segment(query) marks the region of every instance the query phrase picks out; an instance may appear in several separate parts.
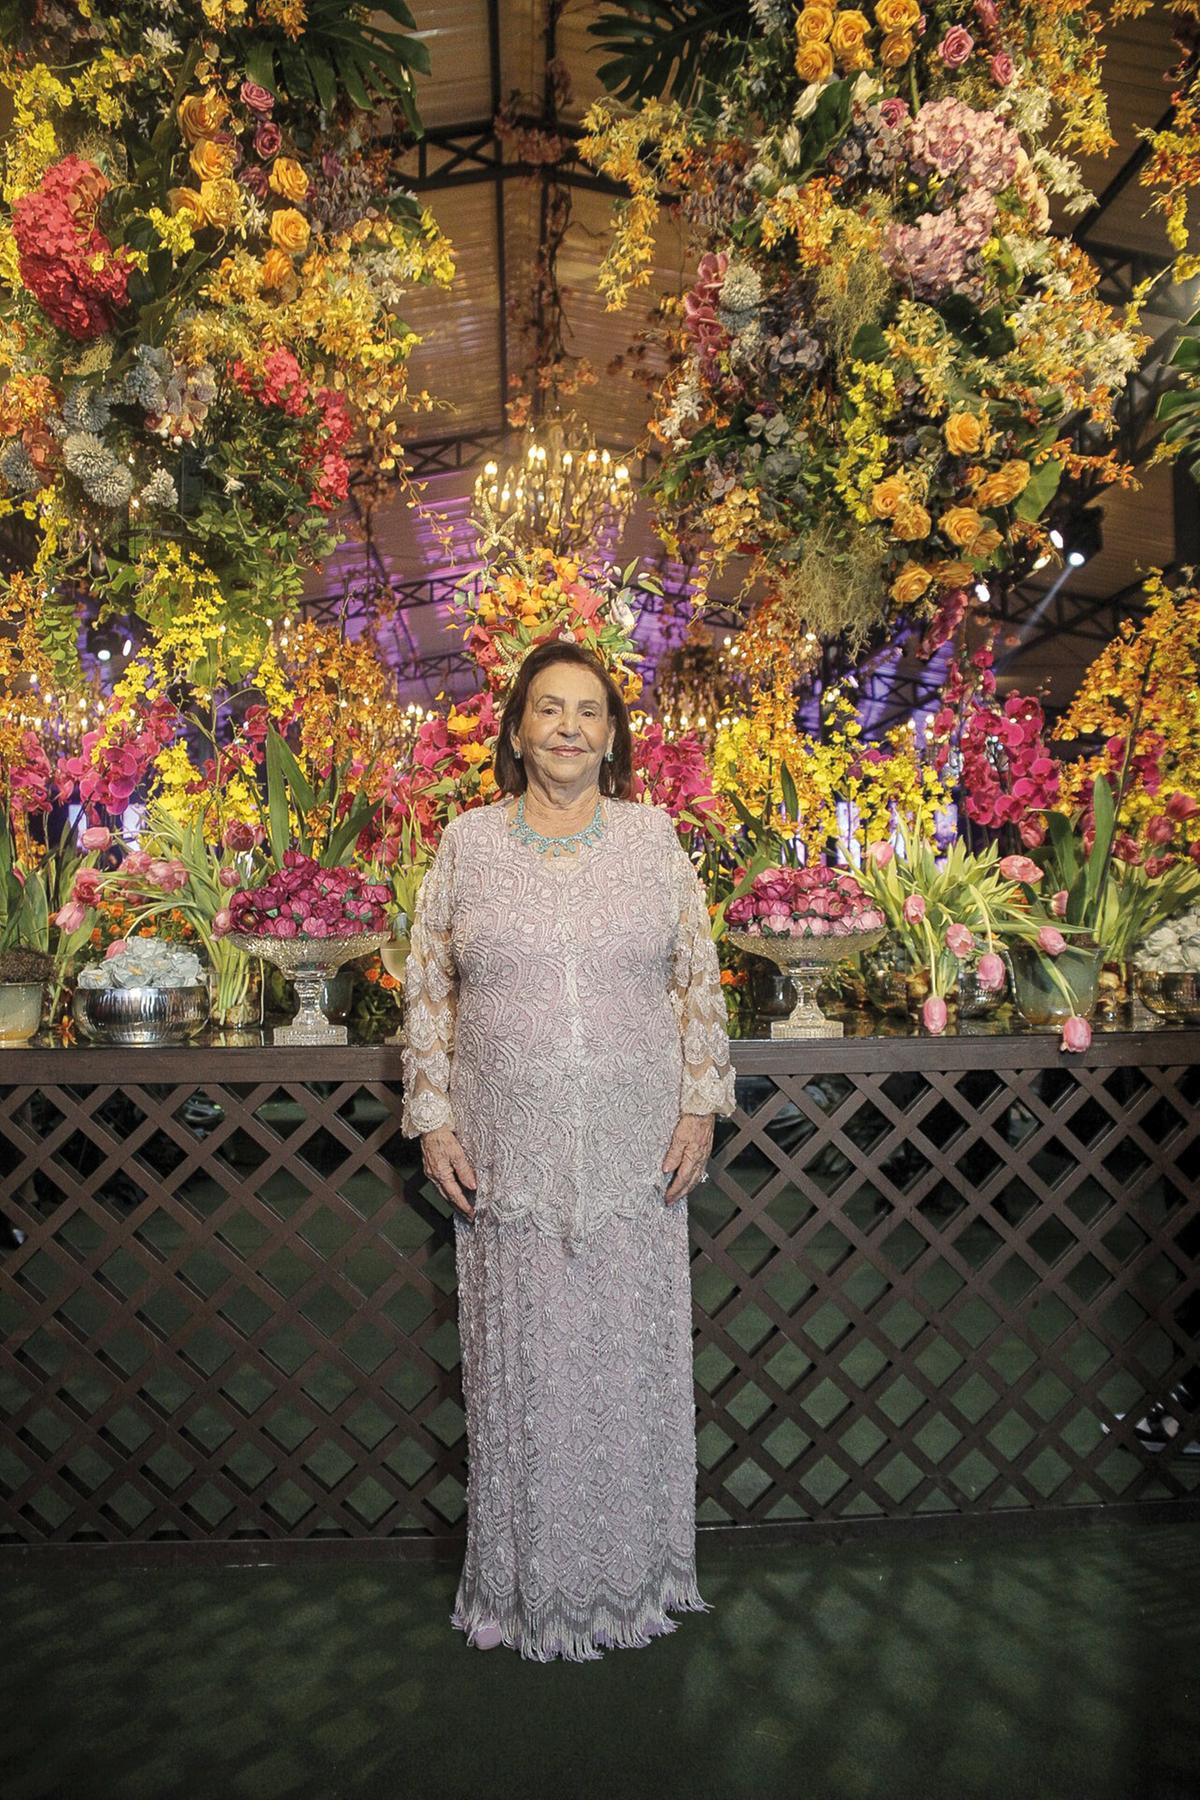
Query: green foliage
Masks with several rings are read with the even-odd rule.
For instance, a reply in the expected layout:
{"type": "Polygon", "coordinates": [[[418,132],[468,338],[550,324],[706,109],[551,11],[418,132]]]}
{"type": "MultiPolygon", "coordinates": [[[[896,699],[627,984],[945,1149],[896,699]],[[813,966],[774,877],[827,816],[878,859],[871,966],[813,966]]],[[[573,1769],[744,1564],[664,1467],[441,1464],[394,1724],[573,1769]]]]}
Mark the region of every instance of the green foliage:
{"type": "Polygon", "coordinates": [[[619,11],[608,11],[587,28],[609,55],[597,71],[606,88],[624,101],[647,100],[667,95],[683,105],[691,103],[700,84],[718,88],[740,61],[743,46],[736,39],[747,27],[747,7],[738,0],[628,0],[619,11]]]}
{"type": "Polygon", "coordinates": [[[399,106],[413,135],[423,134],[414,94],[414,76],[430,73],[428,46],[415,35],[415,20],[404,0],[382,0],[372,7],[349,8],[339,0],[309,0],[304,37],[293,43],[281,30],[269,31],[259,23],[245,37],[246,66],[249,77],[274,92],[282,84],[290,93],[319,105],[328,115],[336,111],[341,94],[363,112],[383,103],[399,106]]]}

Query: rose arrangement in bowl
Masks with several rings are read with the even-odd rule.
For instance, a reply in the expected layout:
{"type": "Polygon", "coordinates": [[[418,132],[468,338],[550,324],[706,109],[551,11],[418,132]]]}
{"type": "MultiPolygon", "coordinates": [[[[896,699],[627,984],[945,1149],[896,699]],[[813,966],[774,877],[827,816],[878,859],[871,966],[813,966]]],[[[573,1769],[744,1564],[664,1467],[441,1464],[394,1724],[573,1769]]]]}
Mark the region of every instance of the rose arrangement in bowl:
{"type": "Polygon", "coordinates": [[[726,923],[745,935],[819,939],[828,938],[842,939],[884,928],[885,917],[852,874],[820,863],[798,868],[773,868],[758,875],[746,893],[730,902],[725,911],[726,923]]]}
{"type": "Polygon", "coordinates": [[[235,891],[226,910],[217,914],[212,924],[218,936],[228,932],[280,940],[302,938],[327,939],[387,931],[386,905],[392,894],[387,883],[366,881],[361,872],[346,866],[324,868],[313,858],[291,849],[284,853],[283,864],[263,884],[235,891]]]}
{"type": "Polygon", "coordinates": [[[389,937],[386,903],[392,896],[388,884],[367,880],[361,871],[342,865],[327,867],[301,851],[286,850],[279,867],[261,884],[234,892],[228,907],[212,921],[215,934],[226,934],[245,953],[266,958],[293,980],[300,1007],[291,1024],[273,1029],[274,1044],[344,1044],[347,1040],[346,1026],[330,1024],[323,1005],[325,982],[344,963],[379,948],[389,937]]]}
{"type": "Polygon", "coordinates": [[[735,897],[726,907],[725,918],[732,942],[742,950],[768,957],[791,977],[798,996],[789,1018],[772,1022],[771,1037],[804,1038],[844,1035],[842,1023],[826,1019],[815,997],[822,970],[845,956],[876,944],[885,924],[884,916],[852,874],[820,863],[798,868],[788,867],[765,870],[756,876],[745,893],[735,897]]]}
{"type": "Polygon", "coordinates": [[[185,1040],[204,1026],[208,1017],[209,996],[201,963],[194,952],[153,937],[114,941],[102,962],[81,969],[72,1001],[72,1014],[82,1036],[107,1043],[139,1046],[185,1040]]]}

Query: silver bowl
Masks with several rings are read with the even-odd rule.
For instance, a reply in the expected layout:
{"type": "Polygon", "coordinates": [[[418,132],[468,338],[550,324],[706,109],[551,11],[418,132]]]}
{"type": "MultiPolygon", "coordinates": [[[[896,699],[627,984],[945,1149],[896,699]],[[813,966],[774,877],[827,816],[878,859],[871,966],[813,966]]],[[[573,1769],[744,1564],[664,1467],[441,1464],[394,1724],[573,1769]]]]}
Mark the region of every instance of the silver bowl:
{"type": "Polygon", "coordinates": [[[817,1003],[816,992],[822,977],[831,966],[878,944],[885,933],[881,929],[858,932],[844,936],[798,937],[754,934],[734,929],[728,932],[729,940],[741,951],[771,960],[792,979],[797,996],[796,1004],[787,1018],[772,1020],[771,1038],[800,1039],[844,1036],[844,1028],[841,1022],[828,1019],[817,1003]]]}
{"type": "Polygon", "coordinates": [[[81,1034],[90,1041],[127,1046],[143,1046],[184,1042],[206,1026],[209,1015],[209,996],[207,986],[197,985],[181,988],[130,987],[124,988],[77,988],[72,999],[72,1015],[81,1034]]]}
{"type": "Polygon", "coordinates": [[[293,982],[300,1006],[290,1024],[273,1028],[272,1040],[275,1045],[347,1044],[348,1036],[345,1025],[330,1023],[321,1005],[325,981],[345,963],[372,952],[390,940],[388,929],[329,938],[298,937],[285,939],[256,934],[229,933],[229,941],[244,954],[269,961],[293,982]]]}

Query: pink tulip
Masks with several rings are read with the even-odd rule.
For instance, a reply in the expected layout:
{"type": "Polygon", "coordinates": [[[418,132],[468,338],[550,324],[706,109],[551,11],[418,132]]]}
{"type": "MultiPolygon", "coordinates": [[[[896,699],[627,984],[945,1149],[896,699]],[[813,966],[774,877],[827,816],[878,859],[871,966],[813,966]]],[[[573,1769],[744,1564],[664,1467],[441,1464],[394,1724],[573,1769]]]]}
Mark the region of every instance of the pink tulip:
{"type": "Polygon", "coordinates": [[[881,869],[886,867],[893,861],[895,853],[893,846],[885,841],[872,844],[868,847],[866,853],[868,860],[881,869]]]}
{"type": "Polygon", "coordinates": [[[73,932],[83,923],[87,915],[87,907],[77,900],[72,900],[58,911],[54,916],[54,923],[61,929],[68,932],[73,932]]]}
{"type": "Polygon", "coordinates": [[[932,1034],[937,1035],[943,1033],[947,1025],[948,1011],[945,999],[937,995],[931,995],[925,1000],[922,1010],[922,1017],[925,1028],[932,1034]]]}
{"type": "Polygon", "coordinates": [[[1038,947],[1047,954],[1053,957],[1059,956],[1066,949],[1066,942],[1063,936],[1056,928],[1049,926],[1042,926],[1038,932],[1037,937],[1038,947]]]}
{"type": "Polygon", "coordinates": [[[257,835],[255,829],[245,822],[235,821],[226,827],[223,838],[225,848],[237,852],[248,851],[255,846],[257,835]]]}
{"type": "Polygon", "coordinates": [[[87,906],[95,906],[101,897],[103,889],[103,878],[97,870],[90,868],[81,868],[76,872],[72,886],[72,899],[80,902],[87,906]]]}
{"type": "Polygon", "coordinates": [[[906,922],[913,924],[922,922],[926,915],[926,902],[920,894],[911,894],[905,901],[903,907],[903,916],[906,922]]]}
{"type": "Polygon", "coordinates": [[[227,908],[221,908],[213,916],[211,928],[214,936],[222,936],[231,930],[233,925],[232,912],[227,908]]]}
{"type": "Polygon", "coordinates": [[[1066,916],[1069,898],[1067,890],[1059,890],[1053,896],[1051,902],[1051,910],[1054,916],[1061,918],[1066,916]]]}
{"type": "Polygon", "coordinates": [[[127,940],[121,939],[111,942],[105,953],[105,960],[112,959],[124,953],[128,947],[127,940]]]}
{"type": "Polygon", "coordinates": [[[230,865],[226,865],[219,868],[217,878],[219,885],[228,889],[234,889],[240,886],[241,878],[237,869],[230,865]]]}
{"type": "Polygon", "coordinates": [[[108,828],[101,826],[93,826],[85,829],[81,835],[80,842],[83,849],[89,853],[97,853],[105,851],[111,847],[113,840],[112,832],[108,828]]]}
{"type": "Polygon", "coordinates": [[[122,865],[123,872],[134,877],[141,877],[146,875],[150,868],[152,860],[147,852],[137,849],[127,852],[122,865]]]}
{"type": "Polygon", "coordinates": [[[998,866],[1000,874],[1008,881],[1035,884],[1042,880],[1042,871],[1032,859],[1019,855],[1010,855],[1001,859],[998,866]]]}
{"type": "Polygon", "coordinates": [[[1071,1016],[1064,1021],[1062,1028],[1061,1048],[1070,1052],[1079,1052],[1086,1051],[1092,1042],[1092,1029],[1087,1019],[1079,1016],[1071,1016]]]}
{"type": "Polygon", "coordinates": [[[1193,817],[1200,809],[1200,802],[1181,792],[1175,791],[1166,802],[1165,811],[1169,818],[1177,822],[1183,822],[1193,817]]]}
{"type": "Polygon", "coordinates": [[[947,947],[956,957],[965,958],[975,946],[974,936],[968,928],[961,924],[953,924],[946,930],[945,939],[947,947]]]}
{"type": "Polygon", "coordinates": [[[998,991],[1004,987],[1006,979],[1006,969],[1002,959],[996,952],[987,952],[979,958],[976,968],[979,985],[987,991],[998,991]]]}

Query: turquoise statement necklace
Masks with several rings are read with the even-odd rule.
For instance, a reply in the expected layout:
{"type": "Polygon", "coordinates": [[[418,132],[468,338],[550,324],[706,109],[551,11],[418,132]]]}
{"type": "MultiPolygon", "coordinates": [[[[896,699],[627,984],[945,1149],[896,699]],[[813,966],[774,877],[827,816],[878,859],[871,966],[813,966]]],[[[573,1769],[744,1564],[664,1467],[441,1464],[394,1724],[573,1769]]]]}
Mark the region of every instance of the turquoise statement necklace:
{"type": "Polygon", "coordinates": [[[541,853],[547,853],[556,857],[589,847],[600,841],[604,828],[601,801],[597,799],[595,811],[589,824],[580,831],[565,837],[554,837],[541,834],[527,822],[525,808],[525,794],[521,793],[518,800],[515,817],[510,828],[515,839],[541,853]]]}

